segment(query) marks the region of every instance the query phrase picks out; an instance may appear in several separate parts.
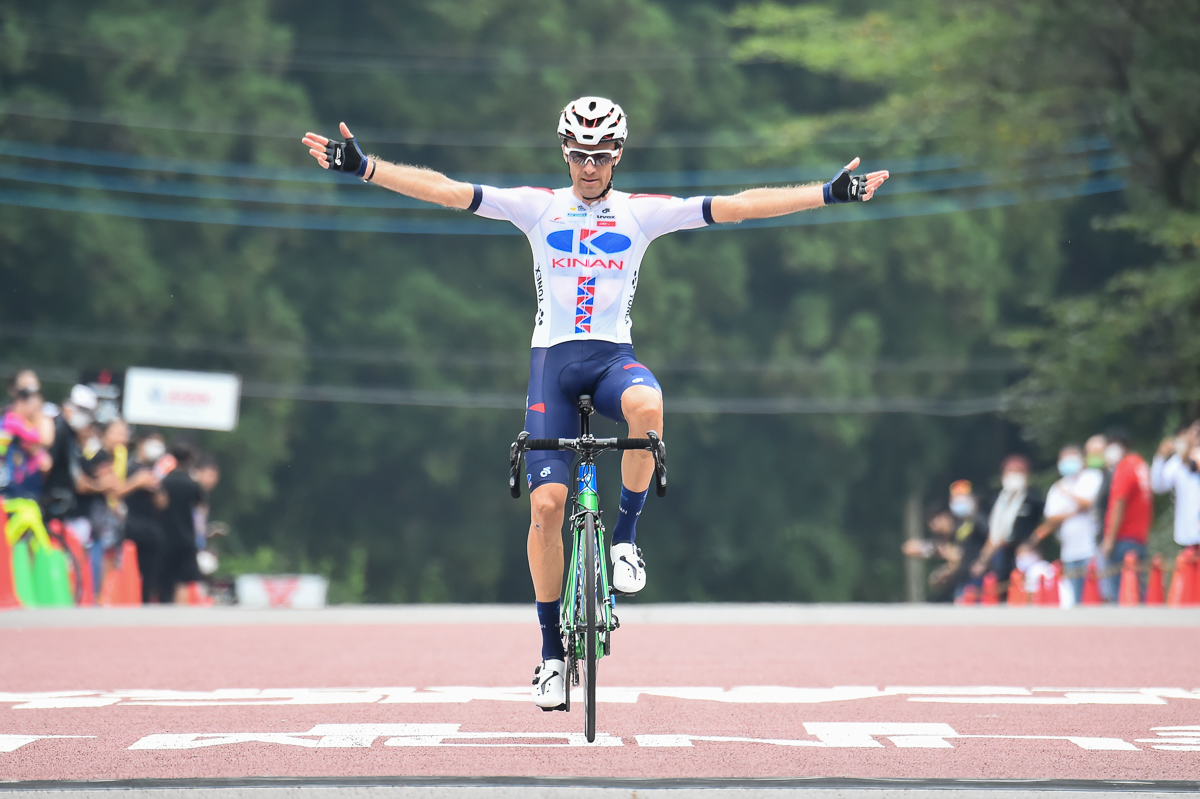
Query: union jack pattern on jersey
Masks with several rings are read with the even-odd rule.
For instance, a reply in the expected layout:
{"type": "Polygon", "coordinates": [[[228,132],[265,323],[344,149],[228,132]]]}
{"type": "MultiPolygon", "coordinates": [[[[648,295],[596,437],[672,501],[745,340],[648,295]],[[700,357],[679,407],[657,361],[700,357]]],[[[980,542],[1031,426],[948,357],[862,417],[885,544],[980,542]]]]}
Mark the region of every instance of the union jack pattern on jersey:
{"type": "Polygon", "coordinates": [[[633,195],[613,190],[603,199],[589,204],[576,197],[570,187],[554,190],[533,187],[499,188],[475,185],[470,209],[481,216],[512,221],[526,235],[532,249],[538,305],[531,346],[548,347],[569,340],[601,340],[616,343],[631,343],[632,307],[642,259],[651,240],[676,230],[697,228],[712,223],[710,196],[683,198],[655,195],[633,195]]]}
{"type": "Polygon", "coordinates": [[[595,298],[596,284],[596,276],[588,277],[579,276],[577,286],[575,324],[574,333],[579,334],[587,334],[592,332],[592,315],[595,298]]]}

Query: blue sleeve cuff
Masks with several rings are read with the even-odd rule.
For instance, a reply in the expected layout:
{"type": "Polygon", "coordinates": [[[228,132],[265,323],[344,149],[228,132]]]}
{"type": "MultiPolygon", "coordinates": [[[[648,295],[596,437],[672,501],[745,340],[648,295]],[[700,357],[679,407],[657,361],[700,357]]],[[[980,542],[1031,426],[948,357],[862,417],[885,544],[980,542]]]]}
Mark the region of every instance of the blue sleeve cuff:
{"type": "Polygon", "coordinates": [[[708,225],[712,225],[716,223],[712,215],[711,208],[713,197],[711,196],[704,196],[702,203],[702,212],[704,221],[708,225]]]}
{"type": "Polygon", "coordinates": [[[473,184],[473,198],[467,210],[471,212],[477,211],[482,201],[483,192],[482,190],[482,186],[478,184],[473,184]]]}
{"type": "Polygon", "coordinates": [[[823,184],[822,188],[823,192],[823,200],[825,205],[832,204],[834,201],[831,189],[831,182],[823,184]]]}

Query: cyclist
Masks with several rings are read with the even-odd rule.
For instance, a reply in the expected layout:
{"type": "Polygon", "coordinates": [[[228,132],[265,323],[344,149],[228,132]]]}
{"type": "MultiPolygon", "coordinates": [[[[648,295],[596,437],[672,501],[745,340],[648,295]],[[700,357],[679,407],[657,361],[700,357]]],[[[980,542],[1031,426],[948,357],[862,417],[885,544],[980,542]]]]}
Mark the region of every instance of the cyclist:
{"type": "MultiPolygon", "coordinates": [[[[499,188],[456,181],[433,170],[391,163],[363,153],[345,122],[340,125],[344,143],[310,132],[302,140],[322,167],[348,173],[410,197],[511,222],[526,234],[532,249],[537,300],[525,427],[534,438],[571,438],[579,435],[578,395],[591,394],[598,412],[628,426],[631,438],[664,431],[662,391],[652,372],[636,360],[630,338],[631,312],[642,257],[651,240],[674,231],[788,214],[834,203],[869,200],[889,175],[885,170],[855,177],[856,157],[826,184],[745,190],[735,195],[689,197],[625,193],[613,189],[613,176],[627,141],[627,120],[622,108],[606,98],[587,96],[569,103],[559,116],[558,134],[572,185],[562,188],[499,188]]],[[[570,476],[571,452],[530,452],[525,460],[532,512],[527,548],[543,641],[541,662],[535,670],[532,699],[545,710],[563,707],[566,687],[559,604],[564,564],[562,529],[570,476]]],[[[653,459],[648,451],[626,451],[622,461],[622,492],[612,545],[613,587],[621,593],[635,593],[645,587],[646,571],[634,529],[652,479],[653,459]]]]}

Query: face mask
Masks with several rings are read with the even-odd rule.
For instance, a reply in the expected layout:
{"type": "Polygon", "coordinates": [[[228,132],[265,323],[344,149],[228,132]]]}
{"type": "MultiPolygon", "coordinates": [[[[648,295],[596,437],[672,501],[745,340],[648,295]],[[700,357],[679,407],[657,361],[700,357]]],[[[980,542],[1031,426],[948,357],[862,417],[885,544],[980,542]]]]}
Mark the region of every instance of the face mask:
{"type": "Polygon", "coordinates": [[[1099,469],[1103,469],[1106,465],[1104,454],[1094,454],[1088,455],[1086,459],[1086,464],[1088,468],[1099,469]]]}
{"type": "Polygon", "coordinates": [[[1125,454],[1124,449],[1120,444],[1109,444],[1104,451],[1104,459],[1107,466],[1115,466],[1121,461],[1125,454]]]}
{"type": "Polygon", "coordinates": [[[145,443],[142,450],[144,459],[148,462],[153,462],[158,460],[165,452],[165,444],[157,440],[150,440],[145,443]]]}
{"type": "Polygon", "coordinates": [[[973,500],[969,498],[956,498],[951,501],[949,506],[952,513],[959,518],[966,518],[972,515],[975,511],[975,504],[973,500]]]}
{"type": "Polygon", "coordinates": [[[1058,463],[1058,469],[1061,475],[1065,477],[1077,474],[1083,468],[1083,463],[1081,459],[1074,456],[1061,458],[1058,463]]]}
{"type": "Polygon", "coordinates": [[[1005,491],[1010,492],[1017,492],[1026,488],[1027,484],[1027,477],[1024,473],[1018,472],[1007,472],[1002,477],[1002,486],[1005,491]]]}
{"type": "Polygon", "coordinates": [[[84,414],[77,411],[68,416],[67,421],[72,430],[78,432],[86,428],[91,423],[91,419],[84,414]]]}

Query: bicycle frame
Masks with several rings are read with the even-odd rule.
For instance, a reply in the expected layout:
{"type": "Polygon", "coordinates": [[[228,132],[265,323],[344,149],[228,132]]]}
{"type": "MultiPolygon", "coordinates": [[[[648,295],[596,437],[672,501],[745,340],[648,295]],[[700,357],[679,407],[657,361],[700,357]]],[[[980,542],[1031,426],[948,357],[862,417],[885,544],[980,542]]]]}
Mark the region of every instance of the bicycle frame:
{"type": "MultiPolygon", "coordinates": [[[[585,583],[586,546],[594,546],[597,579],[596,594],[599,604],[600,617],[597,626],[597,656],[602,657],[610,653],[611,643],[610,633],[620,625],[615,615],[615,595],[609,585],[609,571],[604,543],[605,533],[598,507],[598,495],[594,458],[584,455],[576,465],[576,481],[573,496],[571,520],[572,538],[572,556],[566,571],[561,612],[561,627],[574,659],[584,658],[585,636],[584,603],[587,594],[582,587],[585,583]],[[588,514],[592,515],[594,533],[591,543],[587,541],[586,523],[588,514]]],[[[572,683],[578,685],[578,669],[572,669],[572,683]]]]}

